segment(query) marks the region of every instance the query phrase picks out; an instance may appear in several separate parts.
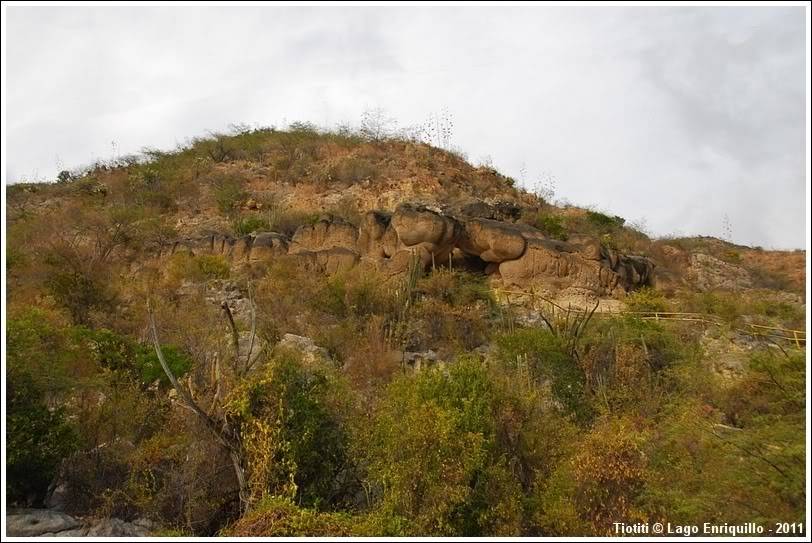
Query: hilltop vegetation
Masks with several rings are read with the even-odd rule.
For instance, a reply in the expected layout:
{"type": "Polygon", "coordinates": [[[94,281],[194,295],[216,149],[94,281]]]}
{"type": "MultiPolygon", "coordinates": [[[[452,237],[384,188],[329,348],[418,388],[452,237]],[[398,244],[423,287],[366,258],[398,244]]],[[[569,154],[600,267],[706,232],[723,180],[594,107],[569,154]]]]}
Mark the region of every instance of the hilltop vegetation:
{"type": "Polygon", "coordinates": [[[153,151],[61,175],[55,184],[17,184],[7,188],[7,493],[12,506],[41,506],[58,500],[69,515],[152,519],[170,535],[613,535],[613,521],[685,523],[804,522],[805,352],[789,342],[750,335],[754,325],[804,330],[804,253],[770,252],[705,238],[653,240],[610,213],[556,205],[488,167],[473,167],[460,155],[413,140],[347,130],[324,132],[302,123],[286,130],[256,129],[195,140],[173,152],[153,151]],[[238,265],[220,255],[182,252],[156,257],[175,240],[215,233],[238,237],[269,230],[286,236],[326,215],[357,226],[366,210],[389,210],[406,201],[452,210],[485,204],[504,221],[534,228],[552,240],[596,239],[605,247],[650,258],[656,264],[657,285],[608,300],[625,314],[586,313],[524,298],[507,304],[497,275],[438,263],[424,273],[415,267],[394,277],[362,265],[328,274],[311,273],[288,254],[238,265]],[[708,322],[648,319],[650,312],[700,312],[708,322]],[[163,370],[150,333],[149,299],[162,356],[181,386],[176,390],[163,370]],[[227,435],[185,407],[187,393],[227,435]],[[242,482],[228,444],[237,444],[242,482]]]}

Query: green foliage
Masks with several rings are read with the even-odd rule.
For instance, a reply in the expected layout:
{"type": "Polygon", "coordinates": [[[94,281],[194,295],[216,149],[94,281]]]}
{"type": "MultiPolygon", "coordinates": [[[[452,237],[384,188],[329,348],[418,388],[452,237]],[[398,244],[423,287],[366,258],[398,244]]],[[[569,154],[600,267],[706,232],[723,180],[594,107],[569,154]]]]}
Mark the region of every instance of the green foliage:
{"type": "MultiPolygon", "coordinates": [[[[555,446],[544,447],[534,440],[549,417],[533,411],[539,404],[515,390],[515,385],[492,374],[481,361],[463,358],[451,365],[446,372],[439,369],[427,370],[397,379],[389,386],[372,422],[367,449],[370,476],[383,490],[379,511],[384,517],[409,519],[404,528],[409,534],[430,535],[519,535],[522,531],[522,493],[524,487],[530,485],[534,474],[543,471],[544,461],[553,460],[555,446]]],[[[563,430],[567,425],[559,419],[556,424],[563,430]]]]}
{"type": "Polygon", "coordinates": [[[621,227],[625,224],[625,219],[618,216],[608,216],[608,215],[590,210],[586,212],[586,217],[587,221],[602,232],[611,232],[611,231],[621,227]]]}
{"type": "Polygon", "coordinates": [[[64,412],[61,408],[51,409],[46,405],[43,391],[39,389],[29,373],[13,370],[8,373],[6,413],[6,492],[10,502],[25,506],[41,506],[48,487],[59,465],[77,446],[76,434],[66,420],[64,412]]]}
{"type": "Polygon", "coordinates": [[[347,475],[346,434],[340,422],[340,402],[337,395],[340,388],[334,377],[321,368],[307,368],[292,353],[281,353],[270,362],[264,375],[241,384],[231,395],[228,402],[228,416],[239,426],[246,453],[252,500],[257,500],[269,496],[285,496],[309,507],[332,507],[344,498],[345,487],[335,485],[336,480],[347,475]]]}
{"type": "Polygon", "coordinates": [[[578,446],[578,452],[568,461],[561,464],[542,493],[541,506],[537,511],[535,520],[544,533],[569,536],[596,535],[608,536],[616,535],[614,524],[619,519],[629,523],[642,522],[648,519],[640,497],[645,488],[647,472],[647,429],[638,427],[628,419],[619,418],[602,420],[598,425],[578,446]]]}
{"type": "Polygon", "coordinates": [[[260,217],[254,216],[249,216],[247,217],[242,217],[234,221],[233,225],[234,233],[238,236],[243,236],[260,231],[270,231],[270,226],[268,221],[260,217]]]}
{"type": "Polygon", "coordinates": [[[221,535],[227,536],[252,537],[341,537],[359,535],[359,520],[345,513],[336,513],[320,512],[314,509],[300,508],[289,499],[278,497],[266,497],[258,503],[236,523],[225,530],[221,535]]]}
{"type": "Polygon", "coordinates": [[[645,287],[627,295],[625,300],[628,310],[634,312],[663,312],[668,311],[668,307],[667,302],[661,292],[655,289],[649,287],[645,287]]]}
{"type": "Polygon", "coordinates": [[[247,194],[243,187],[243,179],[234,175],[225,175],[219,174],[210,179],[214,198],[220,212],[227,216],[231,216],[238,210],[241,203],[247,199],[247,194]]]}
{"type": "Polygon", "coordinates": [[[588,422],[592,415],[586,394],[584,373],[569,353],[566,345],[562,338],[554,335],[548,330],[539,328],[525,328],[498,337],[496,341],[498,348],[497,356],[501,362],[511,369],[520,369],[528,372],[537,383],[549,382],[554,397],[563,407],[566,412],[582,423],[588,422]]]}
{"type": "Polygon", "coordinates": [[[539,213],[531,224],[547,236],[556,239],[563,240],[567,240],[568,234],[563,217],[556,215],[552,215],[544,213],[539,213]]]}
{"type": "Polygon", "coordinates": [[[55,261],[48,261],[52,266],[48,273],[45,285],[56,302],[67,310],[76,324],[89,324],[92,312],[98,310],[109,310],[112,304],[112,296],[106,284],[99,274],[75,269],[57,267],[55,261]]]}
{"type": "Polygon", "coordinates": [[[803,518],[805,458],[805,362],[802,352],[788,356],[766,351],[758,351],[752,355],[745,375],[731,387],[717,392],[714,406],[694,400],[684,400],[670,406],[661,422],[651,460],[652,470],[646,490],[646,499],[652,511],[681,523],[710,522],[755,522],[770,526],[776,522],[797,522],[803,518]]]}
{"type": "MultiPolygon", "coordinates": [[[[146,346],[139,346],[135,355],[135,370],[141,382],[145,384],[150,384],[158,380],[164,385],[168,385],[169,381],[162,368],[156,352],[152,347],[146,346]]],[[[186,374],[192,368],[192,359],[178,347],[171,345],[162,345],[161,348],[168,366],[176,377],[180,377],[186,374]]]]}

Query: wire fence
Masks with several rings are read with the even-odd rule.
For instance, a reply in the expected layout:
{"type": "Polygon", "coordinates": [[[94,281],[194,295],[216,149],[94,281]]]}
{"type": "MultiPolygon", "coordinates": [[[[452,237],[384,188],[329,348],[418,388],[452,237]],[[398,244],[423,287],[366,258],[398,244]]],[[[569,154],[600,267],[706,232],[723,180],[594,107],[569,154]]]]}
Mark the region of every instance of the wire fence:
{"type": "MultiPolygon", "coordinates": [[[[691,312],[639,311],[617,310],[599,307],[593,316],[598,317],[633,316],[643,320],[691,322],[721,327],[727,324],[714,315],[691,312]]],[[[733,328],[733,330],[760,339],[766,339],[774,342],[779,341],[786,342],[800,349],[806,348],[806,331],[749,323],[745,323],[743,328],[733,328]]],[[[579,307],[565,307],[535,292],[513,291],[501,289],[495,289],[495,293],[498,297],[502,296],[509,305],[512,303],[511,296],[530,298],[535,302],[540,300],[554,308],[564,311],[585,313],[589,311],[579,307]]]]}

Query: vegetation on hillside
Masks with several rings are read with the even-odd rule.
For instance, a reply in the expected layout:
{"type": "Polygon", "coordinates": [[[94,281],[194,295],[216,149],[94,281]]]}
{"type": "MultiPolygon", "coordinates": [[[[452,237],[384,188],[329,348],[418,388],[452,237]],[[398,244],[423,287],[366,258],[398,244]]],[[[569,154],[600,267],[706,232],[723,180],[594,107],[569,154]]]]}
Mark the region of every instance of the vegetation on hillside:
{"type": "Polygon", "coordinates": [[[7,492],[10,505],[42,506],[54,479],[62,485],[68,514],[150,518],[173,534],[249,536],[614,535],[613,521],[667,521],[673,524],[804,522],[805,363],[803,350],[756,341],[742,332],[750,323],[802,329],[805,307],[798,301],[793,269],[767,265],[744,247],[674,240],[653,241],[610,214],[555,206],[514,186],[514,181],[488,168],[474,168],[457,154],[375,130],[323,132],[300,122],[288,130],[256,129],[195,140],[173,152],[154,151],[62,175],[59,183],[14,185],[7,189],[7,492]],[[356,223],[365,199],[333,198],[325,209],[321,196],[352,187],[372,193],[392,182],[427,185],[448,205],[467,197],[510,199],[524,208],[519,220],[558,240],[589,235],[608,245],[652,256],[670,283],[627,296],[628,315],[596,315],[577,330],[541,309],[551,325],[533,324],[500,300],[483,274],[437,266],[426,273],[390,278],[362,266],[324,277],[301,269],[288,255],[235,267],[219,256],[182,254],[152,258],[164,243],[198,231],[215,230],[240,235],[264,229],[289,234],[326,212],[356,223]],[[747,292],[699,291],[681,279],[686,265],[680,251],[700,251],[762,273],[747,292]],[[189,411],[164,371],[149,332],[149,299],[165,364],[199,405],[233,432],[245,480],[241,486],[229,451],[204,419],[189,411]],[[646,312],[702,312],[712,323],[645,319],[646,312]],[[286,333],[311,338],[327,356],[279,346],[286,333]],[[404,355],[432,351],[434,357],[416,370],[404,355]],[[720,353],[736,357],[734,374],[717,371],[720,353]]]}

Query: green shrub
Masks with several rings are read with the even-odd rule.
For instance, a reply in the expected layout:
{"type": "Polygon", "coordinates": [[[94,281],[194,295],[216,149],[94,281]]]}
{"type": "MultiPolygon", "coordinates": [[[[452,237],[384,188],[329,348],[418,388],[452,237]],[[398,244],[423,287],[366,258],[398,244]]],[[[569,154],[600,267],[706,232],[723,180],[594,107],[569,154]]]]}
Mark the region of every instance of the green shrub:
{"type": "Polygon", "coordinates": [[[367,448],[370,476],[383,490],[379,511],[385,518],[408,518],[408,524],[402,528],[412,535],[518,535],[521,531],[521,486],[512,471],[506,468],[505,451],[498,448],[500,427],[497,423],[504,393],[490,378],[485,364],[471,359],[461,359],[449,367],[447,373],[437,368],[397,379],[388,387],[384,398],[373,419],[367,448]]]}
{"type": "Polygon", "coordinates": [[[563,340],[545,329],[537,328],[527,328],[497,337],[496,343],[498,347],[497,358],[510,369],[523,369],[529,372],[536,382],[549,382],[554,396],[562,405],[566,412],[582,423],[589,421],[592,415],[585,389],[585,377],[581,369],[569,353],[563,340]]]}
{"type": "Polygon", "coordinates": [[[532,225],[538,229],[547,236],[556,239],[567,241],[568,236],[567,229],[565,225],[563,217],[549,214],[539,213],[532,225]]]}
{"type": "MultiPolygon", "coordinates": [[[[150,384],[158,380],[164,385],[168,385],[169,381],[161,366],[154,348],[145,345],[139,347],[136,352],[135,363],[137,373],[142,383],[146,384],[150,384]]],[[[192,359],[178,347],[171,345],[162,345],[161,348],[168,366],[175,376],[179,378],[187,373],[192,367],[192,359]]]]}
{"type": "Polygon", "coordinates": [[[664,312],[668,310],[667,302],[661,292],[649,287],[645,287],[627,295],[625,300],[628,310],[634,312],[664,312]]]}
{"type": "Polygon", "coordinates": [[[344,537],[358,535],[359,528],[357,519],[346,513],[328,513],[299,507],[290,500],[282,497],[267,497],[258,503],[233,525],[224,530],[221,535],[243,537],[344,537]]]}
{"type": "Polygon", "coordinates": [[[43,391],[37,387],[30,374],[19,371],[9,371],[7,384],[6,417],[6,492],[10,503],[25,506],[42,506],[48,487],[56,473],[58,466],[77,447],[77,435],[66,420],[63,408],[49,409],[45,403],[43,391]]]}
{"type": "Polygon", "coordinates": [[[243,187],[243,179],[235,175],[225,175],[219,174],[209,181],[212,185],[214,198],[221,213],[230,216],[237,212],[242,202],[248,197],[243,187]]]}
{"type": "Polygon", "coordinates": [[[600,212],[590,211],[586,211],[586,217],[587,221],[602,232],[612,231],[613,230],[622,227],[625,223],[625,219],[618,216],[609,216],[600,212]]]}
{"type": "Polygon", "coordinates": [[[267,220],[256,216],[250,216],[237,219],[233,224],[234,233],[238,236],[243,236],[260,231],[270,231],[270,226],[267,220]]]}
{"type": "Polygon", "coordinates": [[[292,353],[279,353],[269,364],[264,374],[241,384],[230,396],[227,407],[228,415],[239,427],[246,454],[251,497],[255,500],[270,496],[285,496],[309,507],[330,507],[346,498],[345,494],[352,486],[346,480],[350,475],[345,431],[340,422],[341,395],[345,394],[335,378],[324,369],[307,367],[292,353]]]}

